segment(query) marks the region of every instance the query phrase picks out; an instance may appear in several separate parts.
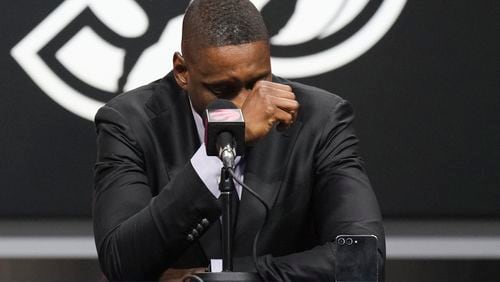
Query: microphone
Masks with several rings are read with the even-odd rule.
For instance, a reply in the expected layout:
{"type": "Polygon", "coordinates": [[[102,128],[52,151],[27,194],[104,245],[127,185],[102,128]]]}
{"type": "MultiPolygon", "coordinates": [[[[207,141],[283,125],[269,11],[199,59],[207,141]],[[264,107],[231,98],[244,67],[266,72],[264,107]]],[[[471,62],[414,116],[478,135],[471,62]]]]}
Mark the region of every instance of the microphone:
{"type": "Polygon", "coordinates": [[[234,168],[234,157],[243,155],[245,151],[245,125],[243,116],[241,110],[234,105],[231,101],[223,99],[218,99],[208,105],[205,114],[205,137],[206,151],[208,156],[218,156],[222,161],[225,168],[234,168]]]}

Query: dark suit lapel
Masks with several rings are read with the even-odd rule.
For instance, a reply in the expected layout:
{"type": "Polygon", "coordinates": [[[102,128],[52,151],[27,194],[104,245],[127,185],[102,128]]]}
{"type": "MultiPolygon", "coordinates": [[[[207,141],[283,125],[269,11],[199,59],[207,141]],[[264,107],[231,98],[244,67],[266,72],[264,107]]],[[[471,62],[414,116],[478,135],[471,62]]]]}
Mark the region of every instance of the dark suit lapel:
{"type": "Polygon", "coordinates": [[[162,81],[147,105],[153,114],[150,122],[159,141],[160,150],[162,154],[161,158],[166,167],[167,173],[170,179],[188,162],[200,145],[200,142],[192,114],[187,94],[177,86],[174,80],[169,73],[162,81]]]}
{"type": "MultiPolygon", "coordinates": [[[[247,185],[260,195],[271,209],[282,187],[283,178],[290,154],[292,148],[301,126],[301,122],[296,122],[291,128],[283,132],[278,132],[275,128],[262,140],[247,151],[244,181],[247,185]]],[[[237,225],[235,235],[235,255],[248,255],[252,244],[253,238],[263,222],[265,210],[263,206],[257,199],[247,192],[243,191],[239,207],[237,225]]]]}
{"type": "MultiPolygon", "coordinates": [[[[200,145],[199,137],[197,132],[196,125],[192,117],[192,113],[187,94],[179,88],[169,73],[161,82],[155,93],[146,106],[152,111],[150,123],[157,135],[162,156],[158,156],[165,165],[167,174],[170,179],[174,177],[180,169],[186,165],[200,145]]],[[[199,240],[200,245],[208,259],[221,257],[221,239],[220,222],[215,222],[199,240]]]]}

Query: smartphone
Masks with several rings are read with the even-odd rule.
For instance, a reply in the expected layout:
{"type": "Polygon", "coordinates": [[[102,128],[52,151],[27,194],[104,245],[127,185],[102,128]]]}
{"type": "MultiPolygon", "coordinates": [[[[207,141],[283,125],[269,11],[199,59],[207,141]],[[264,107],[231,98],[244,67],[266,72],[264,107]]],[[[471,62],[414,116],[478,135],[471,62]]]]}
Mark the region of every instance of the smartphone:
{"type": "Polygon", "coordinates": [[[336,259],[335,268],[335,282],[378,282],[378,262],[377,239],[376,235],[340,235],[336,237],[335,248],[336,259]]]}

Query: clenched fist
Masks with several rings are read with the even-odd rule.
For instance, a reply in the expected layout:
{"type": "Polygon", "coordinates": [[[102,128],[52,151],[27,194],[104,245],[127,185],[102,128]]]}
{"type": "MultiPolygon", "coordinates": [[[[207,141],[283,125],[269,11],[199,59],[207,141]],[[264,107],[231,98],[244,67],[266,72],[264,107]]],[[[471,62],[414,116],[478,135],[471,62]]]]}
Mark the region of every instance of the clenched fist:
{"type": "Polygon", "coordinates": [[[257,81],[241,107],[245,120],[245,139],[246,143],[252,143],[257,141],[267,135],[273,126],[278,123],[278,129],[283,129],[288,127],[294,122],[299,108],[299,104],[296,99],[291,87],[287,85],[264,80],[257,81]]]}

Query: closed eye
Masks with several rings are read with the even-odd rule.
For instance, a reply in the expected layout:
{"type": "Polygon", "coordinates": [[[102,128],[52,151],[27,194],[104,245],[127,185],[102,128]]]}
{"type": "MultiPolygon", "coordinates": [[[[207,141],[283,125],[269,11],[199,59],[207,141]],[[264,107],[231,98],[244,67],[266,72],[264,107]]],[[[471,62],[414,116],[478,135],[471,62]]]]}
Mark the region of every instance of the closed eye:
{"type": "Polygon", "coordinates": [[[214,85],[206,85],[206,88],[219,98],[230,98],[238,93],[240,87],[234,86],[236,85],[221,84],[218,84],[214,85]]]}

